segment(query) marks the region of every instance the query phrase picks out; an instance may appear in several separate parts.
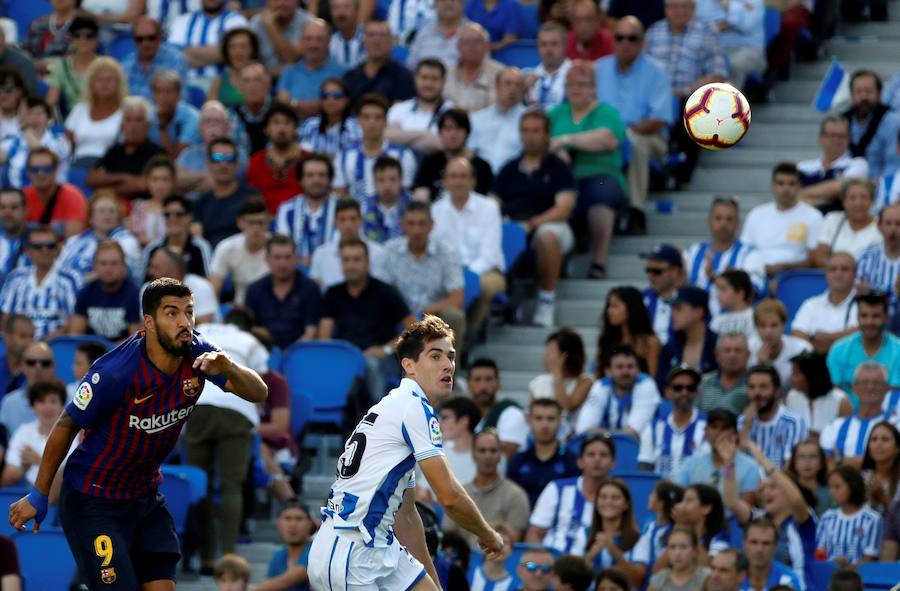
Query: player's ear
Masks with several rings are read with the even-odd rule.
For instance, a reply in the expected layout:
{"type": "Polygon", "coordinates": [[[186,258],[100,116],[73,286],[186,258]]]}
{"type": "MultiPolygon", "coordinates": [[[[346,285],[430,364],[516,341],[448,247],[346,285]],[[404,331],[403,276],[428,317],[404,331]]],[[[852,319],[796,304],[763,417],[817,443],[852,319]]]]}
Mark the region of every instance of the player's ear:
{"type": "Polygon", "coordinates": [[[414,360],[408,357],[404,357],[400,359],[401,368],[402,366],[405,376],[410,377],[414,376],[415,372],[414,368],[415,362],[414,360]]]}
{"type": "Polygon", "coordinates": [[[149,314],[144,314],[143,318],[144,322],[145,330],[148,332],[155,332],[155,326],[153,317],[149,314]]]}

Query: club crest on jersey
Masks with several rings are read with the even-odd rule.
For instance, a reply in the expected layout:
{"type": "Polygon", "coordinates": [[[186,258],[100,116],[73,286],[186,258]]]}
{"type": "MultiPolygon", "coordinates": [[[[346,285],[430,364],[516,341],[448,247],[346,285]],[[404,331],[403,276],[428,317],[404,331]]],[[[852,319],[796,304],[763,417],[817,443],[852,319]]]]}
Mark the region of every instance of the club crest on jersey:
{"type": "Polygon", "coordinates": [[[106,584],[113,584],[116,580],[116,573],[114,567],[107,567],[100,570],[101,581],[106,584]]]}
{"type": "Polygon", "coordinates": [[[82,410],[86,410],[93,396],[91,385],[86,382],[82,382],[79,386],[74,396],[73,401],[76,407],[82,410]]]}
{"type": "Polygon", "coordinates": [[[194,397],[201,393],[201,389],[199,380],[197,377],[194,377],[183,380],[183,391],[186,396],[190,397],[194,397]]]}
{"type": "Polygon", "coordinates": [[[429,428],[431,441],[434,445],[438,445],[438,446],[442,444],[442,433],[441,433],[439,421],[437,417],[431,416],[429,423],[429,428]]]}

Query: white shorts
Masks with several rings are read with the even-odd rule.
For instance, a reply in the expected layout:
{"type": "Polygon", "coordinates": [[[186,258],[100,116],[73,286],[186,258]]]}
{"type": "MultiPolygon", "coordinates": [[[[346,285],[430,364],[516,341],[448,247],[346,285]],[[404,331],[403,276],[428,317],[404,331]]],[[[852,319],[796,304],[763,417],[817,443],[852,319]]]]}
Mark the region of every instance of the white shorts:
{"type": "Polygon", "coordinates": [[[308,558],[308,574],[311,588],[315,591],[408,591],[426,575],[423,565],[414,557],[395,539],[390,547],[382,548],[366,547],[361,534],[355,531],[335,531],[332,519],[326,519],[315,536],[308,558]]]}
{"type": "Polygon", "coordinates": [[[555,235],[560,244],[561,251],[563,255],[568,254],[574,247],[575,242],[574,235],[567,221],[551,221],[540,225],[533,234],[531,247],[536,248],[538,237],[544,233],[548,232],[555,235]]]}

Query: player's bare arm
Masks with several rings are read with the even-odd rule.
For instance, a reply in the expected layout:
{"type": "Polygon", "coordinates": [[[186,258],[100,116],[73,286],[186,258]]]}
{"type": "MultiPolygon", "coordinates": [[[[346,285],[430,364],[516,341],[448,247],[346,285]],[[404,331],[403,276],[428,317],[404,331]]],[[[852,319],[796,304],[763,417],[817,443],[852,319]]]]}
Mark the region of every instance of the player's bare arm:
{"type": "Polygon", "coordinates": [[[415,504],[415,496],[414,489],[407,489],[404,495],[403,501],[397,514],[394,526],[394,530],[398,540],[424,567],[437,588],[441,590],[441,587],[437,573],[428,551],[425,539],[424,527],[415,504]]]}
{"type": "Polygon", "coordinates": [[[46,517],[48,496],[54,479],[65,457],[80,429],[77,423],[63,410],[49,436],[42,458],[38,474],[32,492],[10,506],[9,523],[17,530],[25,530],[25,525],[29,520],[34,519],[33,530],[36,534],[40,528],[40,522],[46,517]]]}
{"type": "Polygon", "coordinates": [[[197,357],[194,362],[193,367],[209,375],[224,375],[227,379],[225,389],[248,401],[255,403],[264,402],[267,398],[267,387],[258,373],[253,370],[234,362],[226,353],[219,351],[205,352],[197,357]]]}
{"type": "Polygon", "coordinates": [[[419,466],[429,483],[439,502],[444,508],[447,514],[459,525],[468,531],[477,536],[479,546],[487,558],[492,559],[497,558],[503,547],[503,541],[500,535],[489,526],[475,504],[450,470],[445,456],[435,456],[419,462],[419,466]]]}

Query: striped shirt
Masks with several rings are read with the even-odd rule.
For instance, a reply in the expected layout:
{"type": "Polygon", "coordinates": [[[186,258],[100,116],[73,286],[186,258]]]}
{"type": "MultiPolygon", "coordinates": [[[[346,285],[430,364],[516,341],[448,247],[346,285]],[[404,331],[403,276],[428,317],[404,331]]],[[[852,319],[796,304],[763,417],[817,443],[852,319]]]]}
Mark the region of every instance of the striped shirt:
{"type": "Polygon", "coordinates": [[[720,309],[713,279],[707,276],[705,260],[707,253],[711,253],[713,271],[717,274],[729,269],[739,269],[748,273],[757,294],[765,293],[766,283],[765,263],[756,248],[737,239],[729,248],[722,252],[715,251],[709,241],[694,243],[687,247],[683,253],[684,267],[688,275],[687,279],[690,284],[706,290],[710,293],[710,311],[713,316],[719,315],[720,309]]]}
{"type": "Polygon", "coordinates": [[[846,457],[860,457],[864,455],[868,439],[874,426],[883,421],[890,421],[892,415],[888,412],[883,413],[869,418],[861,418],[856,414],[844,417],[839,417],[826,426],[820,436],[820,445],[826,453],[838,459],[846,457]]]}
{"type": "Polygon", "coordinates": [[[531,516],[530,525],[547,531],[541,543],[564,554],[582,555],[588,547],[587,535],[593,519],[593,500],[586,499],[582,493],[583,477],[552,480],[538,498],[531,516]]]}
{"type": "Polygon", "coordinates": [[[362,201],[362,213],[364,222],[363,231],[366,238],[379,243],[383,243],[391,239],[402,236],[401,219],[406,206],[413,198],[407,193],[402,193],[394,207],[386,208],[378,202],[378,195],[369,195],[362,201]]]}
{"type": "Polygon", "coordinates": [[[349,117],[341,123],[333,125],[322,131],[321,126],[321,117],[317,115],[305,120],[299,130],[299,141],[302,149],[309,152],[324,153],[333,157],[342,150],[358,147],[362,140],[362,131],[355,117],[349,117]]]}
{"type": "Polygon", "coordinates": [[[673,89],[682,88],[691,88],[697,80],[706,75],[716,75],[727,77],[727,63],[718,33],[711,24],[695,17],[680,34],[673,33],[668,22],[664,19],[653,24],[647,31],[645,44],[647,55],[656,59],[665,66],[673,89]]]}
{"type": "Polygon", "coordinates": [[[506,577],[496,580],[489,579],[485,574],[483,570],[483,566],[478,566],[472,573],[470,583],[470,591],[512,591],[514,588],[514,579],[512,575],[508,573],[506,577]]]}
{"type": "Polygon", "coordinates": [[[666,549],[668,536],[672,529],[673,525],[668,523],[660,524],[656,523],[655,518],[651,518],[643,526],[639,540],[631,551],[631,562],[645,564],[650,568],[666,549]]]}
{"type": "Polygon", "coordinates": [[[25,314],[32,320],[35,330],[35,339],[39,340],[66,325],[69,316],[74,312],[78,289],[81,285],[81,278],[65,270],[53,268],[38,285],[35,268],[16,268],[7,277],[0,294],[0,311],[6,314],[17,313],[25,314]]]}
{"type": "Polygon", "coordinates": [[[875,196],[875,201],[873,205],[873,211],[878,212],[887,206],[900,200],[900,176],[896,173],[892,173],[879,178],[875,196]]]}
{"type": "Polygon", "coordinates": [[[0,227],[0,286],[8,273],[14,268],[25,267],[29,266],[30,262],[25,251],[23,239],[24,235],[20,237],[8,237],[0,227]]]}
{"type": "MultiPolygon", "coordinates": [[[[179,16],[172,25],[167,40],[180,48],[218,46],[225,33],[232,29],[240,27],[247,27],[249,23],[241,13],[223,10],[210,18],[204,11],[197,11],[179,16]]],[[[211,80],[222,71],[222,65],[210,65],[191,69],[189,73],[189,81],[205,88],[211,80]]]]}
{"type": "Polygon", "coordinates": [[[591,388],[586,399],[579,412],[574,431],[578,434],[597,428],[616,431],[630,428],[640,435],[650,422],[661,400],[655,381],[649,375],[641,373],[631,390],[623,395],[614,392],[612,379],[605,377],[596,381],[591,388]]]}
{"type": "Polygon", "coordinates": [[[391,0],[388,10],[388,21],[391,31],[397,38],[400,44],[406,44],[407,38],[411,33],[418,30],[427,22],[435,17],[434,3],[429,0],[391,0]]]}
{"type": "Polygon", "coordinates": [[[337,199],[331,196],[326,198],[323,206],[320,206],[316,212],[311,211],[305,196],[300,194],[279,205],[276,215],[275,228],[277,233],[292,237],[297,245],[297,255],[302,258],[311,257],[317,248],[331,239],[335,232],[335,220],[337,199]]]}
{"type": "Polygon", "coordinates": [[[854,513],[848,515],[840,508],[829,509],[820,518],[817,530],[817,545],[826,551],[826,560],[831,561],[841,556],[851,563],[859,562],[865,557],[879,557],[883,531],[883,523],[881,515],[866,504],[854,513]]]}
{"type": "Polygon", "coordinates": [[[887,257],[883,244],[875,244],[865,249],[857,259],[857,281],[865,281],[871,289],[878,290],[888,294],[893,311],[897,303],[897,296],[895,287],[900,271],[900,258],[892,260],[887,257]]]}
{"type": "Polygon", "coordinates": [[[667,300],[660,297],[658,293],[647,287],[643,292],[643,301],[648,310],[655,334],[659,339],[662,346],[665,346],[674,335],[674,329],[672,323],[672,299],[667,300]]]}
{"type": "MultiPolygon", "coordinates": [[[[757,417],[754,417],[749,434],[750,439],[759,446],[764,455],[774,465],[780,469],[790,460],[791,453],[795,445],[806,438],[808,431],[808,426],[806,421],[779,402],[778,408],[774,416],[769,420],[764,422],[757,417]]],[[[738,422],[739,430],[743,429],[744,421],[744,415],[740,415],[738,422]]]]}
{"type": "Polygon", "coordinates": [[[571,60],[567,58],[553,74],[548,74],[543,63],[524,73],[533,75],[537,78],[526,94],[528,104],[547,111],[566,100],[565,79],[571,64],[571,60]]]}
{"type": "Polygon", "coordinates": [[[371,157],[365,154],[361,146],[354,148],[341,150],[334,158],[334,167],[335,173],[333,185],[337,189],[347,189],[349,193],[354,199],[361,201],[367,196],[376,192],[373,169],[375,160],[382,155],[388,155],[400,161],[403,173],[402,184],[405,189],[410,190],[413,184],[417,166],[415,154],[410,148],[389,143],[385,141],[382,150],[377,154],[371,157]]]}
{"type": "Polygon", "coordinates": [[[366,59],[366,53],[362,44],[364,33],[363,27],[359,26],[351,39],[348,40],[344,38],[340,31],[336,31],[332,34],[329,45],[329,51],[331,59],[346,69],[353,68],[366,59]]]}
{"type": "MultiPolygon", "coordinates": [[[[93,229],[89,228],[80,234],[71,237],[67,239],[56,263],[57,267],[68,271],[79,276],[83,276],[91,272],[93,268],[93,261],[97,246],[103,239],[97,236],[93,229]]],[[[119,226],[110,232],[107,239],[117,242],[123,249],[127,266],[133,277],[138,278],[140,271],[142,259],[142,252],[138,240],[126,228],[119,226]]]]}
{"type": "Polygon", "coordinates": [[[638,461],[654,465],[654,471],[667,479],[671,479],[678,470],[683,460],[689,457],[705,443],[706,415],[694,409],[688,424],[681,428],[676,427],[672,412],[666,417],[655,417],[652,421],[643,431],[641,435],[640,446],[638,461]]]}
{"type": "Polygon", "coordinates": [[[174,22],[179,16],[202,10],[202,0],[147,0],[146,9],[147,15],[160,23],[164,31],[169,31],[174,22]]]}
{"type": "MultiPolygon", "coordinates": [[[[6,139],[0,144],[0,150],[6,154],[6,164],[0,186],[7,187],[21,188],[31,184],[25,173],[28,157],[31,151],[22,135],[17,135],[6,139]]],[[[60,160],[57,169],[57,181],[61,184],[67,182],[68,176],[68,164],[71,153],[71,144],[63,131],[55,132],[48,128],[41,137],[40,144],[56,154],[60,160]]]]}

